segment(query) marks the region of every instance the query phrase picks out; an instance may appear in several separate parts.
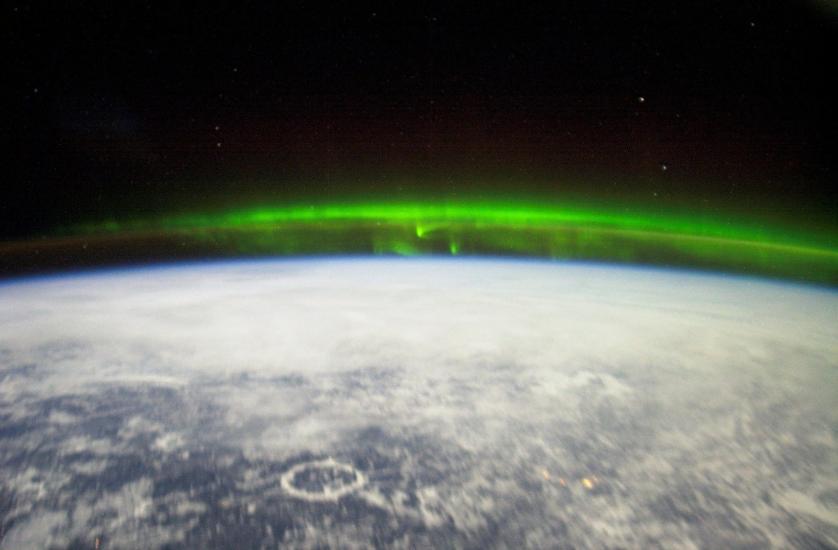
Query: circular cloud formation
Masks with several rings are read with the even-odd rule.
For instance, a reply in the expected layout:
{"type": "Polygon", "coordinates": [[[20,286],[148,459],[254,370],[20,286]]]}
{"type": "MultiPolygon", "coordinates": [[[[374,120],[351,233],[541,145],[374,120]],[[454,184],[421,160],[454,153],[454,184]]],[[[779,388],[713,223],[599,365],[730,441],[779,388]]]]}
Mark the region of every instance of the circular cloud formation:
{"type": "Polygon", "coordinates": [[[281,488],[291,496],[310,501],[336,501],[342,497],[359,489],[365,485],[367,480],[363,473],[348,464],[338,462],[331,457],[323,460],[308,461],[294,465],[281,476],[281,488]]]}

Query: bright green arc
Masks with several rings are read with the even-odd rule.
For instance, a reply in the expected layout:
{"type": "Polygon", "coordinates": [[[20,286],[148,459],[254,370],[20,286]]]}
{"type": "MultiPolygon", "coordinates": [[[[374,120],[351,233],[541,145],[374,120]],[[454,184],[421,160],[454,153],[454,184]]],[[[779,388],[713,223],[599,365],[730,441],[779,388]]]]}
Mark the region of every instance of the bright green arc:
{"type": "Polygon", "coordinates": [[[624,230],[657,231],[702,236],[713,236],[734,239],[818,247],[831,240],[777,229],[764,224],[735,222],[719,217],[655,213],[633,209],[614,209],[586,207],[573,205],[547,206],[524,203],[471,202],[335,204],[253,208],[212,214],[194,214],[135,220],[120,223],[115,221],[75,226],[75,231],[87,233],[164,230],[203,229],[209,228],[234,229],[269,224],[344,222],[350,225],[354,222],[407,223],[414,224],[420,238],[425,228],[468,223],[478,226],[510,226],[525,228],[562,225],[605,227],[624,230]]]}
{"type": "Polygon", "coordinates": [[[439,202],[382,202],[303,205],[255,208],[208,214],[193,214],[84,225],[71,228],[70,234],[124,234],[162,233],[175,236],[209,252],[227,255],[372,253],[379,254],[503,254],[558,258],[573,258],[696,267],[777,276],[838,285],[838,249],[834,232],[809,233],[754,221],[732,220],[718,216],[567,204],[475,201],[439,202]]]}

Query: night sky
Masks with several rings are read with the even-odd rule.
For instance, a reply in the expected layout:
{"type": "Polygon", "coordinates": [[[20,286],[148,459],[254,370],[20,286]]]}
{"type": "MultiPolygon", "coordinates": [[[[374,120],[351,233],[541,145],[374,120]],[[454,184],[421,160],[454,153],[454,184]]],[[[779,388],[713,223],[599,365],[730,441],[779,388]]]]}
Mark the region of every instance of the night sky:
{"type": "Polygon", "coordinates": [[[833,236],[838,232],[834,115],[838,86],[830,80],[838,44],[838,13],[829,2],[720,2],[622,3],[588,2],[496,3],[387,4],[282,2],[179,5],[175,2],[7,3],[4,8],[8,29],[4,71],[8,150],[0,202],[0,242],[45,237],[74,224],[141,219],[269,204],[363,200],[525,199],[559,203],[570,200],[655,211],[676,208],[733,220],[746,219],[833,236]]]}

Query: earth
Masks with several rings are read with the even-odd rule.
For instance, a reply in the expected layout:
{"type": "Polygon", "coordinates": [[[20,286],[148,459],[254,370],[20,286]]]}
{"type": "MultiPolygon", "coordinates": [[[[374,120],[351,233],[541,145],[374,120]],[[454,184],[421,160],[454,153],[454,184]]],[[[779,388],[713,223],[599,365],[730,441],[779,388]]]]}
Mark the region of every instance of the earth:
{"type": "Polygon", "coordinates": [[[0,547],[12,549],[38,548],[509,547],[556,548],[826,548],[838,546],[838,293],[829,289],[696,272],[539,261],[359,258],[205,263],[117,270],[7,281],[0,288],[0,547]]]}

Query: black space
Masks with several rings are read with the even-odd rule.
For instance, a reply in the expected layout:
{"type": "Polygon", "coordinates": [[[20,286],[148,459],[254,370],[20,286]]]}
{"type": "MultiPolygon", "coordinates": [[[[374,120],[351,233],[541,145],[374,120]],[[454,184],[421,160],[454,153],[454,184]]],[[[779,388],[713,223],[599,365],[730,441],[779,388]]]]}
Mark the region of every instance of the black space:
{"type": "Polygon", "coordinates": [[[550,187],[565,177],[573,194],[648,202],[653,197],[737,208],[784,209],[785,218],[816,219],[834,228],[838,205],[833,192],[836,84],[831,79],[838,42],[838,14],[829,2],[588,2],[512,3],[385,3],[234,2],[230,4],[162,2],[9,2],[3,7],[8,30],[4,72],[9,153],[0,202],[0,240],[42,234],[73,222],[306,197],[482,192],[496,183],[507,193],[569,191],[550,187]]]}

